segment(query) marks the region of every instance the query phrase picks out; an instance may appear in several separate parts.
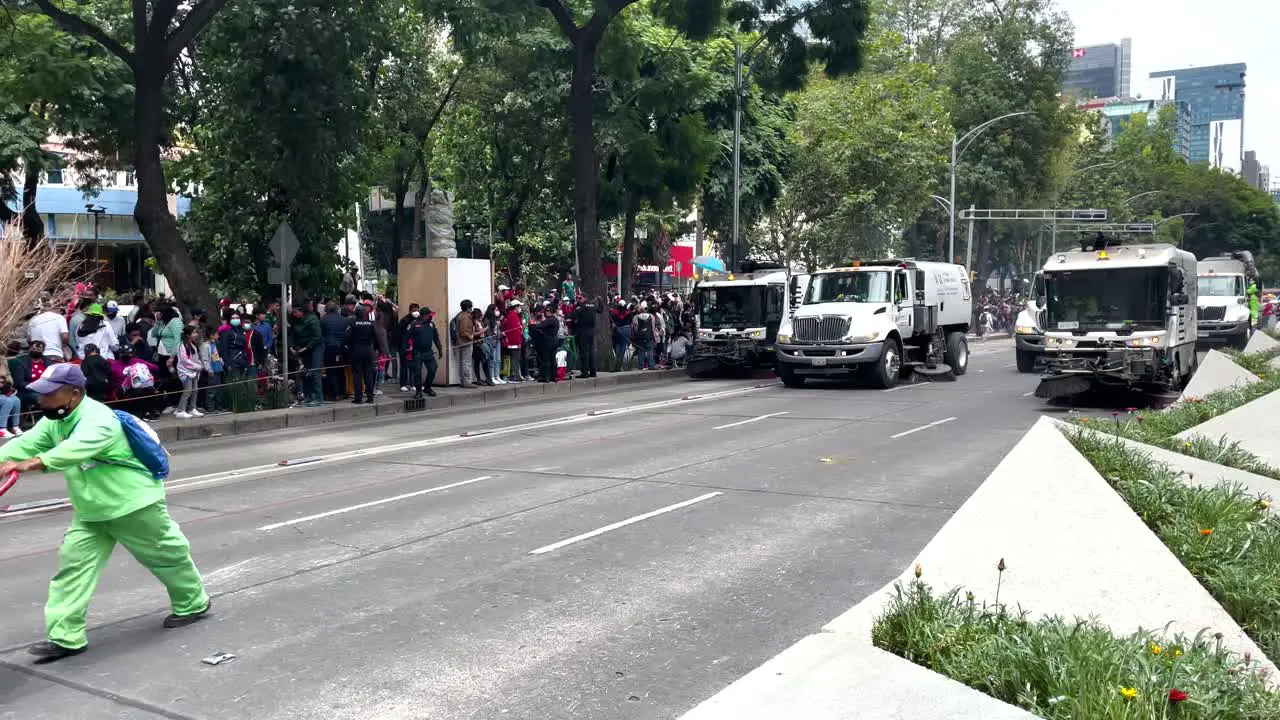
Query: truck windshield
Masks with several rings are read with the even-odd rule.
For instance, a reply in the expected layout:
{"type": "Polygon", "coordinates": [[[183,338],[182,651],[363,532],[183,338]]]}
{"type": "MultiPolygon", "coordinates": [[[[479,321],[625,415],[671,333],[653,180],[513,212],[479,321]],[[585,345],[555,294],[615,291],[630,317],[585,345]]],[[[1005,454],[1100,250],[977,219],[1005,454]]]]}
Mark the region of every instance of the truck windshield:
{"type": "Polygon", "coordinates": [[[1168,270],[1162,267],[1100,270],[1064,271],[1045,274],[1047,297],[1046,330],[1118,330],[1127,326],[1133,329],[1162,329],[1165,325],[1168,270]]]}
{"type": "Polygon", "coordinates": [[[1198,295],[1203,296],[1243,296],[1245,292],[1243,275],[1215,275],[1213,276],[1198,276],[1198,295]]]}
{"type": "Polygon", "coordinates": [[[824,273],[813,275],[802,303],[809,304],[836,302],[877,303],[888,303],[890,298],[892,271],[866,271],[864,272],[824,273]]]}
{"type": "Polygon", "coordinates": [[[759,327],[764,326],[764,293],[767,286],[757,285],[702,287],[697,290],[696,299],[700,327],[709,329],[759,327]]]}

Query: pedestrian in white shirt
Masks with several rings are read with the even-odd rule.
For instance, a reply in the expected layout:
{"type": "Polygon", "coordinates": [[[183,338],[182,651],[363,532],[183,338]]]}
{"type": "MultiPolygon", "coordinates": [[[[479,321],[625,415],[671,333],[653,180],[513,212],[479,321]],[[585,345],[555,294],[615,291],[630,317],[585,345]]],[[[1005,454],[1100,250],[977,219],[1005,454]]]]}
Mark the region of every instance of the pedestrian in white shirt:
{"type": "Polygon", "coordinates": [[[31,318],[28,327],[28,334],[29,340],[42,342],[44,346],[44,358],[46,362],[60,362],[71,359],[69,339],[69,330],[66,318],[61,314],[51,309],[47,309],[31,318]]]}
{"type": "Polygon", "coordinates": [[[119,345],[119,339],[104,317],[102,306],[95,303],[84,309],[84,318],[77,331],[77,356],[83,360],[85,356],[85,348],[89,345],[96,345],[102,357],[107,360],[112,360],[119,345]]]}

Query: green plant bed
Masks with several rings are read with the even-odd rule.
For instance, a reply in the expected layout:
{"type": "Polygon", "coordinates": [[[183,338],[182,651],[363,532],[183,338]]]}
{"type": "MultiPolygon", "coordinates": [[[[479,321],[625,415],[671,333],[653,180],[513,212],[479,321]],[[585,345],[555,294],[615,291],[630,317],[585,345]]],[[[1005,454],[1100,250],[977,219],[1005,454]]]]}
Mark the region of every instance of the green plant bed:
{"type": "Polygon", "coordinates": [[[1230,467],[1273,478],[1280,479],[1280,468],[1273,467],[1236,443],[1214,439],[1180,440],[1176,435],[1270,393],[1280,388],[1280,373],[1274,376],[1264,374],[1259,381],[1246,386],[1229,388],[1198,398],[1190,398],[1161,411],[1116,413],[1111,420],[1085,417],[1071,418],[1071,422],[1093,430],[1118,436],[1230,467]]]}
{"type": "Polygon", "coordinates": [[[958,589],[938,596],[918,578],[905,587],[897,585],[896,594],[872,629],[874,645],[1048,720],[1101,720],[1174,718],[1259,720],[1280,718],[1280,695],[1269,691],[1254,664],[1224,649],[1218,640],[1207,637],[1160,639],[1145,631],[1119,637],[1095,621],[1054,619],[1030,620],[1025,613],[1012,614],[1000,606],[981,606],[960,597],[958,589]]]}
{"type": "Polygon", "coordinates": [[[1227,348],[1222,351],[1230,357],[1236,363],[1251,373],[1265,379],[1269,373],[1275,372],[1275,368],[1271,367],[1271,361],[1280,356],[1280,347],[1257,352],[1246,353],[1232,348],[1227,348]]]}
{"type": "Polygon", "coordinates": [[[1280,520],[1269,510],[1271,499],[1252,496],[1236,485],[1222,484],[1204,488],[1185,483],[1169,468],[1115,440],[1083,432],[1070,433],[1068,438],[1153,532],[1270,658],[1280,657],[1280,551],[1280,520]]]}

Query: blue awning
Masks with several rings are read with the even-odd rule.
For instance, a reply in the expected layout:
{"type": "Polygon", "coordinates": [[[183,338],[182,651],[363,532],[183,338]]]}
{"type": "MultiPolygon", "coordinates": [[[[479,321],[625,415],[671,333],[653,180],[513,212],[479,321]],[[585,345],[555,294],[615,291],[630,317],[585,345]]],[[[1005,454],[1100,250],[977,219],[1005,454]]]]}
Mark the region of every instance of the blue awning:
{"type": "MultiPolygon", "coordinates": [[[[137,199],[137,190],[117,189],[102,190],[97,196],[87,195],[73,187],[51,186],[42,185],[37,189],[36,208],[40,215],[61,214],[87,214],[86,205],[91,204],[107,209],[105,215],[115,215],[132,217],[137,199]]],[[[190,211],[191,198],[179,196],[176,200],[177,216],[182,218],[190,211]]],[[[10,202],[10,207],[16,208],[16,203],[10,202]]]]}

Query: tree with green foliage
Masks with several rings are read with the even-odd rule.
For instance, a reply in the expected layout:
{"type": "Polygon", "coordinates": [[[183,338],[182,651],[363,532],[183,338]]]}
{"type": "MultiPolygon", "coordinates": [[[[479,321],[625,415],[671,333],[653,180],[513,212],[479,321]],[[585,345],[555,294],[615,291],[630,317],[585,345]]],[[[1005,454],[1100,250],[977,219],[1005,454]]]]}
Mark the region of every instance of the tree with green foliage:
{"type": "Polygon", "coordinates": [[[949,135],[945,104],[947,94],[933,83],[934,69],[926,65],[910,61],[901,35],[877,29],[868,41],[868,69],[854,77],[835,79],[813,78],[805,90],[795,94],[796,118],[791,135],[794,144],[792,168],[779,216],[771,234],[778,242],[765,254],[784,262],[798,261],[811,268],[848,262],[854,258],[887,257],[901,250],[901,233],[928,206],[947,158],[943,151],[949,135]]]}
{"type": "Polygon", "coordinates": [[[188,223],[192,250],[209,278],[224,292],[256,294],[267,290],[267,270],[272,264],[268,241],[282,220],[287,220],[301,242],[292,275],[296,286],[308,292],[332,292],[339,282],[337,243],[355,222],[356,203],[366,195],[371,173],[368,161],[374,126],[372,112],[376,83],[390,53],[385,45],[387,13],[398,8],[397,0],[388,0],[380,10],[311,0],[269,0],[253,4],[234,4],[223,11],[200,45],[196,63],[198,123],[190,130],[201,151],[189,157],[192,167],[186,179],[201,188],[188,223]]]}
{"type": "Polygon", "coordinates": [[[139,189],[134,218],[168,280],[176,298],[186,306],[212,307],[213,299],[207,282],[191,257],[168,203],[169,188],[164,171],[165,150],[174,146],[168,103],[172,98],[170,82],[178,64],[189,60],[188,51],[216,14],[227,4],[227,0],[200,0],[191,3],[180,0],[135,0],[130,11],[111,3],[89,2],[68,9],[52,0],[33,0],[38,9],[69,33],[92,40],[116,57],[132,76],[132,112],[118,118],[110,138],[104,134],[98,140],[116,139],[123,157],[131,157],[139,189]]]}
{"type": "MultiPolygon", "coordinates": [[[[597,99],[595,89],[599,52],[607,30],[620,14],[639,0],[603,0],[594,4],[569,0],[539,0],[538,5],[549,13],[570,47],[571,78],[567,101],[571,143],[570,160],[575,225],[583,290],[589,294],[604,294],[597,210],[599,176],[596,129],[597,99]]],[[[773,77],[782,82],[801,83],[806,76],[808,60],[824,61],[827,72],[834,76],[856,71],[861,63],[859,44],[867,16],[865,0],[816,0],[806,5],[791,5],[778,0],[742,1],[729,4],[729,18],[746,31],[764,30],[767,40],[761,47],[765,54],[775,58],[773,77]]],[[[665,0],[654,6],[654,11],[663,21],[694,39],[706,38],[719,28],[726,7],[722,0],[665,0]]],[[[495,12],[489,24],[499,26],[523,25],[530,10],[525,4],[507,3],[491,6],[495,12]]],[[[469,34],[463,25],[478,14],[468,7],[452,11],[460,18],[461,35],[469,34]]]]}
{"type": "MultiPolygon", "coordinates": [[[[972,139],[957,166],[957,210],[972,205],[982,208],[1040,207],[1051,201],[1060,156],[1072,146],[1076,112],[1061,102],[1060,91],[1073,40],[1069,20],[1047,0],[994,0],[974,11],[955,34],[944,56],[942,75],[950,90],[952,123],[959,136],[995,117],[1017,112],[1030,113],[1002,121],[972,139]]],[[[1010,229],[986,223],[976,223],[973,271],[977,271],[977,287],[983,287],[1001,258],[1006,261],[1014,254],[1007,248],[1015,239],[1010,229]]],[[[964,245],[957,243],[958,255],[964,245]]]]}

